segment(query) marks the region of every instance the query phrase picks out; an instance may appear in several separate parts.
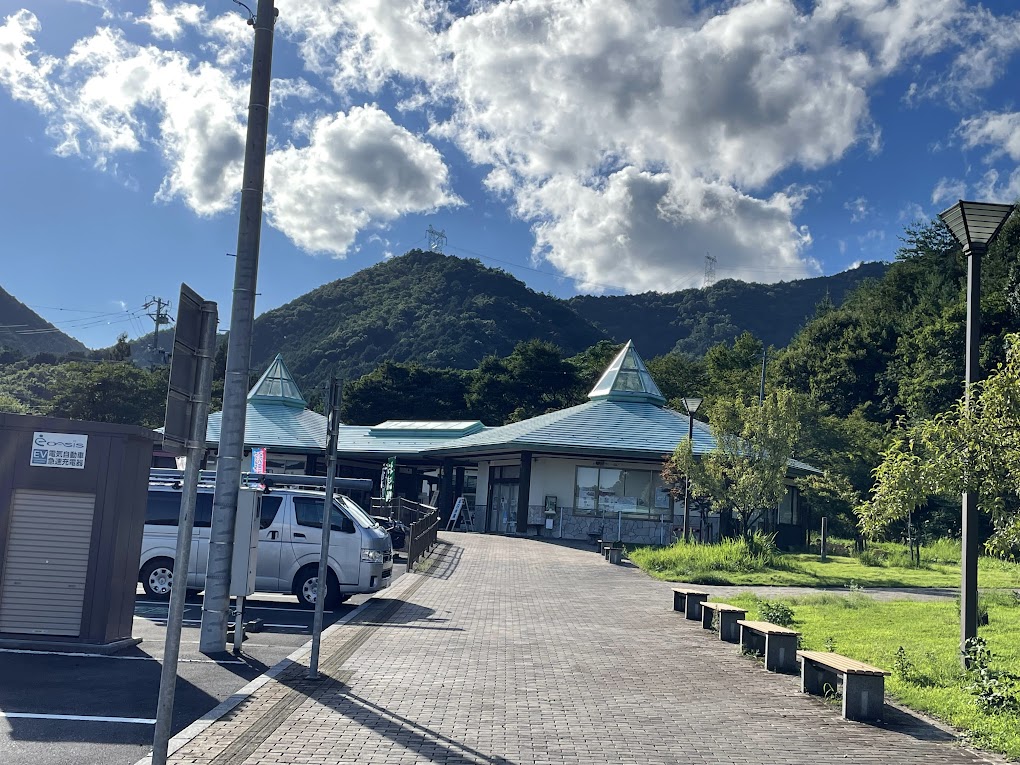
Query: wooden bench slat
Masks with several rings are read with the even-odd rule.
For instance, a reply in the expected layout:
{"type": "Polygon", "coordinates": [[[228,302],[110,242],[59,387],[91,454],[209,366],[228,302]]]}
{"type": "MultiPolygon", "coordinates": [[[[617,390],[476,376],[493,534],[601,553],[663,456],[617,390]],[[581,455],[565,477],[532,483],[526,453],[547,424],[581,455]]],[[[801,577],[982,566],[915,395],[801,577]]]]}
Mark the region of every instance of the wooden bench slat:
{"type": "Polygon", "coordinates": [[[766,634],[788,634],[799,635],[800,633],[794,630],[771,623],[763,621],[741,620],[736,620],[739,625],[745,626],[754,631],[766,634]]]}
{"type": "Polygon", "coordinates": [[[797,651],[797,657],[823,665],[842,673],[877,676],[890,676],[890,672],[844,656],[830,652],[806,651],[797,651]]]}
{"type": "Polygon", "coordinates": [[[704,596],[708,597],[708,593],[699,590],[687,588],[681,588],[675,587],[671,589],[673,592],[683,594],[704,596]]]}
{"type": "Polygon", "coordinates": [[[733,606],[729,604],[714,602],[702,602],[702,607],[711,610],[721,611],[738,612],[746,613],[746,609],[744,608],[733,606]]]}

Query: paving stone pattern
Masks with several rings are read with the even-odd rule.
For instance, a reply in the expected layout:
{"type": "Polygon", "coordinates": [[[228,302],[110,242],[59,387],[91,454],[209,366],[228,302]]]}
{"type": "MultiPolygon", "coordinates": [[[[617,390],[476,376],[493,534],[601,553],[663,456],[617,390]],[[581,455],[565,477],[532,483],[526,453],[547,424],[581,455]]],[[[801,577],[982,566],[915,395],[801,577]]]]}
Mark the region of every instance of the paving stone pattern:
{"type": "Polygon", "coordinates": [[[843,721],[836,706],[799,692],[798,678],[774,674],[673,610],[669,584],[653,581],[631,566],[611,566],[595,553],[534,540],[447,533],[427,572],[403,577],[387,595],[323,641],[321,666],[327,680],[307,682],[300,664],[290,668],[178,751],[171,761],[180,765],[243,765],[289,763],[406,763],[489,764],[632,763],[894,763],[898,765],[1002,762],[964,748],[949,734],[899,710],[888,710],[885,724],[869,725],[843,721]]]}

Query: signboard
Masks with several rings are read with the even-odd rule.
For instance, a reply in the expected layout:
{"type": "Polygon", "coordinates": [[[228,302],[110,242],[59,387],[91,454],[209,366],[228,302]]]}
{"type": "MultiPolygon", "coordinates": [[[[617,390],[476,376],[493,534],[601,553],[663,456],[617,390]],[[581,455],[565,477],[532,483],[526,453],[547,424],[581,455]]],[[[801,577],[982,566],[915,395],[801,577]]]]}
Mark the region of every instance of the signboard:
{"type": "MultiPolygon", "coordinates": [[[[202,340],[203,308],[208,303],[185,284],[181,284],[169,379],[163,439],[164,449],[169,452],[180,455],[184,453],[191,435],[192,420],[194,415],[194,399],[197,393],[200,347],[202,340]]],[[[215,311],[215,304],[209,304],[215,311]]]]}
{"type": "Polygon", "coordinates": [[[265,474],[266,470],[266,448],[253,448],[251,454],[251,472],[258,474],[265,474]]]}
{"type": "Polygon", "coordinates": [[[391,502],[394,497],[396,466],[396,457],[390,457],[385,464],[382,471],[381,482],[381,492],[384,501],[391,502]]]}
{"type": "Polygon", "coordinates": [[[86,456],[88,435],[36,432],[33,438],[30,465],[42,467],[80,469],[84,469],[86,456]]]}

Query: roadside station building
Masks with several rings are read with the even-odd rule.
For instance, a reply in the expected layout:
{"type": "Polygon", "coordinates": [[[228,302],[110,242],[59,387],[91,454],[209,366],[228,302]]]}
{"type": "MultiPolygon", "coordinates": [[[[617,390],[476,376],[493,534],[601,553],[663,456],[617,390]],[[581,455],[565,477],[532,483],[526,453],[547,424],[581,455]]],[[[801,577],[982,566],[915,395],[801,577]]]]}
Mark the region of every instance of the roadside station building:
{"type": "MultiPolygon", "coordinates": [[[[530,534],[580,540],[595,536],[635,543],[669,543],[673,529],[682,522],[682,501],[676,502],[660,478],[663,462],[689,433],[690,417],[670,409],[633,344],[628,342],[608,367],[583,404],[500,427],[487,427],[478,421],[387,421],[375,426],[341,426],[338,441],[338,477],[370,478],[376,483],[372,496],[379,497],[382,466],[392,460],[396,467],[395,496],[439,506],[445,522],[458,496],[473,510],[474,530],[491,533],[530,534]]],[[[279,354],[248,394],[245,442],[247,456],[254,447],[266,449],[266,472],[325,475],[326,417],[311,410],[279,354]]],[[[766,527],[777,532],[781,547],[803,544],[807,526],[792,478],[816,471],[800,461],[790,460],[787,498],[767,515],[766,527]]],[[[692,525],[696,539],[716,540],[719,533],[719,516],[693,504],[692,525]]],[[[705,455],[716,446],[707,424],[693,421],[694,455],[705,455]]],[[[222,413],[209,415],[207,467],[214,467],[222,413]]],[[[368,507],[370,497],[354,497],[368,507]]]]}

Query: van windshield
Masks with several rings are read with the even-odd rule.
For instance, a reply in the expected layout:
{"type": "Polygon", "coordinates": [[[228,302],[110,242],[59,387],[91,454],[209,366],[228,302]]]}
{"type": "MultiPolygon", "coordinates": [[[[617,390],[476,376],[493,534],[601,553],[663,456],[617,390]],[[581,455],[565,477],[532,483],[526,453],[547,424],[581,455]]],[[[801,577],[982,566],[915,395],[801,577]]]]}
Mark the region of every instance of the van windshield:
{"type": "Polygon", "coordinates": [[[339,496],[334,499],[361,528],[372,528],[378,526],[377,522],[364,512],[364,510],[352,500],[345,496],[339,496]]]}

